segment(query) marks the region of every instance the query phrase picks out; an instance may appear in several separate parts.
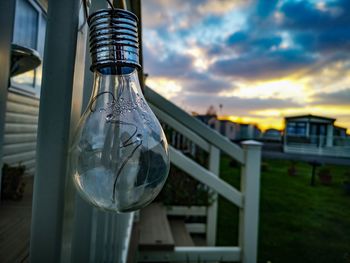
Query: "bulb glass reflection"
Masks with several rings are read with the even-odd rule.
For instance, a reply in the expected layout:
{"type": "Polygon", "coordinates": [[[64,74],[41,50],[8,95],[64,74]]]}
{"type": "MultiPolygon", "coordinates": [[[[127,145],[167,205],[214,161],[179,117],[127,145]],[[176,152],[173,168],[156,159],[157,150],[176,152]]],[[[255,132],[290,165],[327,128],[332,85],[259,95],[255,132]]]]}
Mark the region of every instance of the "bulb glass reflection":
{"type": "Polygon", "coordinates": [[[143,97],[140,87],[136,70],[132,69],[130,74],[106,74],[106,71],[95,72],[93,93],[88,106],[81,119],[71,149],[71,158],[72,176],[79,193],[86,200],[99,208],[121,212],[127,212],[136,210],[148,204],[155,198],[162,188],[166,180],[169,170],[169,158],[167,141],[160,124],[143,97]]]}

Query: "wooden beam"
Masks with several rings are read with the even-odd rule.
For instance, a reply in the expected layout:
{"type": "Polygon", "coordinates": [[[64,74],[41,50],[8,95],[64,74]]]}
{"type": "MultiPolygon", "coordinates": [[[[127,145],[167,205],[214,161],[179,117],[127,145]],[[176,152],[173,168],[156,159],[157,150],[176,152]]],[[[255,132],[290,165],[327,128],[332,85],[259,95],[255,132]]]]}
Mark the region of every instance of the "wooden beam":
{"type": "Polygon", "coordinates": [[[166,214],[166,209],[161,204],[153,203],[146,207],[141,210],[140,219],[140,233],[139,250],[150,250],[154,249],[163,250],[172,250],[175,244],[174,241],[166,214]]]}
{"type": "Polygon", "coordinates": [[[189,206],[191,207],[185,206],[167,206],[167,215],[176,216],[206,216],[207,207],[205,206],[189,206]]]}
{"type": "Polygon", "coordinates": [[[170,219],[169,221],[173,237],[174,237],[175,245],[178,246],[194,246],[193,240],[192,239],[188,231],[184,222],[184,219],[170,219]]]}

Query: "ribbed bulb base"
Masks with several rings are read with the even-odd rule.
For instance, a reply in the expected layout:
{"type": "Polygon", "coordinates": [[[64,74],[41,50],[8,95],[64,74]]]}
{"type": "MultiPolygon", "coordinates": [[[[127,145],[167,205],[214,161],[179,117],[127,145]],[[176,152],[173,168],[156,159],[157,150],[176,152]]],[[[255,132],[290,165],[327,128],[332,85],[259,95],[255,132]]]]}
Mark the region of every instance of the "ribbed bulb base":
{"type": "Polygon", "coordinates": [[[138,23],[138,18],[132,13],[128,11],[120,9],[103,9],[91,14],[88,19],[88,23],[90,32],[90,50],[92,61],[91,70],[97,69],[110,66],[126,66],[140,68],[139,59],[138,23]]]}

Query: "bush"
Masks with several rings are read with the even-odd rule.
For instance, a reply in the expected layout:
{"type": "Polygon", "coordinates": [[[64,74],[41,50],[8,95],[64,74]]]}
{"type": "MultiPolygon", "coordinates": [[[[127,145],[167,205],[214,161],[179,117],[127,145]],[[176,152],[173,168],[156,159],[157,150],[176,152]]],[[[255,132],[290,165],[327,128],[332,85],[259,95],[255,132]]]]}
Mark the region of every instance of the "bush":
{"type": "Polygon", "coordinates": [[[19,164],[17,167],[9,166],[8,164],[4,164],[2,170],[2,174],[1,195],[1,199],[4,200],[20,200],[24,197],[23,196],[25,185],[23,181],[23,177],[25,170],[25,166],[19,164]]]}
{"type": "Polygon", "coordinates": [[[213,201],[213,194],[207,186],[201,183],[189,176],[184,172],[177,168],[172,166],[170,170],[169,176],[166,183],[164,187],[159,195],[156,200],[162,202],[166,205],[196,206],[209,206],[213,201]]]}
{"type": "Polygon", "coordinates": [[[345,180],[344,181],[344,189],[346,193],[346,194],[350,195],[350,171],[348,171],[344,173],[345,180]]]}
{"type": "Polygon", "coordinates": [[[322,167],[324,168],[321,168],[318,174],[321,184],[326,185],[330,185],[332,182],[332,177],[330,169],[326,167],[322,167]]]}
{"type": "Polygon", "coordinates": [[[296,162],[295,161],[291,161],[290,167],[288,169],[288,175],[291,176],[296,176],[297,172],[296,166],[296,162]]]}

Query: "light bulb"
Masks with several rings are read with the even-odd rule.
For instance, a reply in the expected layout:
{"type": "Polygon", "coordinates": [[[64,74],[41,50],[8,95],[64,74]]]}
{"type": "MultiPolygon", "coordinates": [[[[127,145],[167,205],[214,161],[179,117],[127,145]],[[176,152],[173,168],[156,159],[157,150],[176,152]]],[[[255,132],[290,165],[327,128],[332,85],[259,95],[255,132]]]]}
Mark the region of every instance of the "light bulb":
{"type": "Polygon", "coordinates": [[[137,19],[132,13],[117,9],[99,10],[88,18],[90,30],[90,43],[92,58],[92,69],[94,73],[94,83],[93,92],[87,108],[81,118],[71,148],[71,171],[76,187],[83,198],[97,207],[118,212],[127,212],[139,209],[150,203],[158,194],[166,181],[169,170],[169,158],[167,141],[160,124],[148,105],[141,91],[137,71],[138,64],[137,19]]]}

